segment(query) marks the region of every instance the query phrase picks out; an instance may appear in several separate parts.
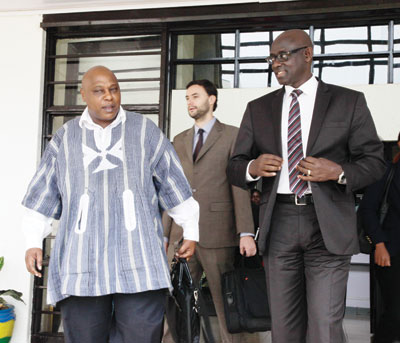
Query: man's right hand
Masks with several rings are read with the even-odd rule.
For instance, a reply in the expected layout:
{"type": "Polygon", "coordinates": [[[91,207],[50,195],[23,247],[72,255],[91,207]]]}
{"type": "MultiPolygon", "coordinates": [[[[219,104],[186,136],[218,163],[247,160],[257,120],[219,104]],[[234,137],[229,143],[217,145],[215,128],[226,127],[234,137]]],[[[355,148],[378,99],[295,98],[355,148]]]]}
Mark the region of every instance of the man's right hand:
{"type": "Polygon", "coordinates": [[[251,162],[249,168],[249,172],[252,177],[255,178],[259,176],[262,177],[271,177],[276,176],[277,171],[281,170],[282,165],[283,161],[281,157],[275,155],[269,154],[262,154],[256,159],[251,162]]]}
{"type": "Polygon", "coordinates": [[[178,251],[177,251],[175,255],[180,258],[186,258],[188,262],[189,260],[194,253],[195,251],[196,246],[196,242],[191,240],[188,240],[184,239],[182,244],[178,251]]]}
{"type": "Polygon", "coordinates": [[[384,242],[382,242],[376,244],[376,247],[374,255],[375,263],[380,266],[383,267],[390,267],[391,265],[390,256],[387,250],[384,242]]]}
{"type": "Polygon", "coordinates": [[[43,253],[42,249],[38,248],[31,248],[26,251],[25,258],[26,267],[29,272],[35,276],[40,277],[43,275],[39,272],[42,270],[43,253]]]}

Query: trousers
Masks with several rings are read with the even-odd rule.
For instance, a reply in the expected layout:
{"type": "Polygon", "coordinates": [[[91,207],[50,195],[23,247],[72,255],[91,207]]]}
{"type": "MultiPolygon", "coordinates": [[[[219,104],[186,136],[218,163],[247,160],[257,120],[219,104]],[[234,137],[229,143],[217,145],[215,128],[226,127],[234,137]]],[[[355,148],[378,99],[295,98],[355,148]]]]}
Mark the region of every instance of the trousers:
{"type": "Polygon", "coordinates": [[[266,252],[263,258],[265,267],[272,320],[272,343],[344,343],[346,339],[342,325],[345,309],[345,298],[351,255],[334,255],[326,249],[316,215],[314,205],[298,206],[294,204],[276,203],[274,209],[271,225],[271,231],[268,239],[266,252]]]}
{"type": "Polygon", "coordinates": [[[381,296],[383,303],[383,313],[379,321],[377,331],[374,337],[374,342],[379,343],[392,343],[395,339],[400,340],[400,295],[399,291],[400,287],[400,256],[391,257],[391,267],[382,267],[375,265],[375,273],[378,283],[381,296]]]}
{"type": "Polygon", "coordinates": [[[115,326],[115,337],[111,338],[112,343],[161,343],[163,319],[165,311],[166,293],[165,288],[161,290],[151,291],[132,294],[113,294],[104,296],[88,297],[72,296],[59,302],[60,309],[63,322],[65,341],[67,343],[108,343],[112,325],[115,326]]]}

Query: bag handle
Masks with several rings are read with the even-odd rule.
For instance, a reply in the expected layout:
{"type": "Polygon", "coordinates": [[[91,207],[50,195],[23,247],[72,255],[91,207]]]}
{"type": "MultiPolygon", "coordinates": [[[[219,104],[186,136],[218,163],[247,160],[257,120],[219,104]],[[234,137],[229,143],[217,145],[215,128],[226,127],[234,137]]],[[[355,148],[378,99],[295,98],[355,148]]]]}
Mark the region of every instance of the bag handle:
{"type": "Polygon", "coordinates": [[[187,261],[185,258],[180,258],[174,257],[172,263],[174,263],[179,268],[178,273],[179,271],[178,282],[179,287],[181,287],[183,283],[183,278],[187,279],[191,288],[194,288],[194,284],[190,271],[187,261]]]}

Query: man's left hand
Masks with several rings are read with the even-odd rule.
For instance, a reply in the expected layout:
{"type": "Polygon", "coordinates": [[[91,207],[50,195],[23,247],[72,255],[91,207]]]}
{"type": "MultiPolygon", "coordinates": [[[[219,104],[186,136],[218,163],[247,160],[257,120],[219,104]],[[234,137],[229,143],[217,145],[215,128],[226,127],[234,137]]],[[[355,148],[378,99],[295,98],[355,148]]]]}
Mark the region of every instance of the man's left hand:
{"type": "Polygon", "coordinates": [[[248,257],[253,256],[256,254],[257,250],[255,242],[253,237],[251,236],[244,236],[240,238],[240,254],[245,256],[248,257]]]}
{"type": "Polygon", "coordinates": [[[196,242],[191,240],[184,240],[181,247],[180,248],[176,253],[176,256],[180,258],[186,258],[188,261],[193,254],[194,254],[196,245],[196,242]]]}
{"type": "Polygon", "coordinates": [[[304,174],[299,176],[299,178],[305,181],[318,182],[322,182],[330,180],[336,181],[343,170],[341,166],[334,162],[324,158],[316,158],[309,156],[299,162],[297,168],[300,172],[304,174]]]}

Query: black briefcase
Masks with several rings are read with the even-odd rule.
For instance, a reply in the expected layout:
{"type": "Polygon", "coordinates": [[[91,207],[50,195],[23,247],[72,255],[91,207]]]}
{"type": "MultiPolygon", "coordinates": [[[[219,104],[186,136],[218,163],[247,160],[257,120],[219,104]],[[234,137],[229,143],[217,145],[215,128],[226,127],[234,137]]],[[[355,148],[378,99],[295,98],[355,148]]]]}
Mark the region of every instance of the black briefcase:
{"type": "Polygon", "coordinates": [[[245,261],[247,258],[243,257],[238,267],[231,271],[224,273],[222,277],[222,287],[224,308],[226,319],[227,328],[230,333],[253,332],[267,331],[271,329],[271,318],[269,308],[265,275],[264,269],[261,264],[261,259],[258,255],[251,259],[253,267],[247,267],[245,261]],[[254,258],[259,260],[258,266],[254,268],[254,258]]]}
{"type": "Polygon", "coordinates": [[[173,340],[177,343],[199,343],[200,337],[200,319],[197,311],[196,296],[197,291],[195,288],[186,259],[178,258],[174,257],[171,267],[171,280],[173,287],[172,294],[167,298],[166,315],[168,324],[173,340]]]}

